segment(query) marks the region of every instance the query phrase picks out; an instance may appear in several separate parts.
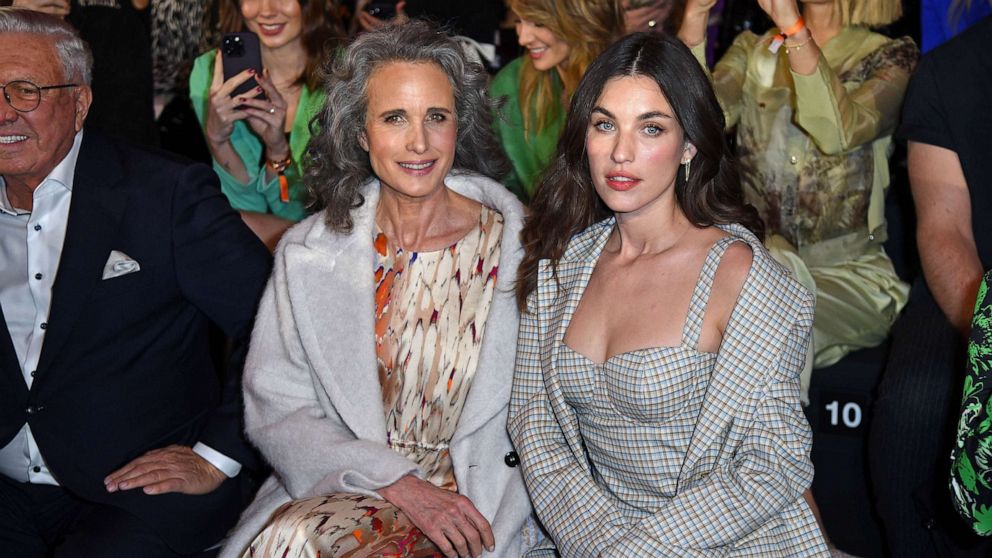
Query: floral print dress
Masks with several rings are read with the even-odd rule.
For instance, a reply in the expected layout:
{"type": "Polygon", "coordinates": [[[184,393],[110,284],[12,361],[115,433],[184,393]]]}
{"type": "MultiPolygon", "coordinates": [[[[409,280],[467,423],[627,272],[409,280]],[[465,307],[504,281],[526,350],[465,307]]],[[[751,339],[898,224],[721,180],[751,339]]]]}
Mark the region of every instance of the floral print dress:
{"type": "MultiPolygon", "coordinates": [[[[457,491],[458,487],[448,449],[477,369],[481,344],[496,285],[503,224],[502,214],[483,206],[478,225],[452,246],[431,252],[406,252],[377,229],[375,233],[375,334],[379,380],[382,390],[388,446],[417,464],[428,482],[446,490],[457,491]]],[[[244,557],[316,558],[345,557],[441,557],[440,551],[400,510],[383,500],[360,494],[332,494],[286,503],[250,545],[244,557]]]]}
{"type": "Polygon", "coordinates": [[[957,510],[977,534],[984,536],[992,535],[992,270],[984,276],[978,293],[968,348],[967,372],[964,381],[962,409],[958,425],[956,440],[951,455],[950,487],[957,510]]]}

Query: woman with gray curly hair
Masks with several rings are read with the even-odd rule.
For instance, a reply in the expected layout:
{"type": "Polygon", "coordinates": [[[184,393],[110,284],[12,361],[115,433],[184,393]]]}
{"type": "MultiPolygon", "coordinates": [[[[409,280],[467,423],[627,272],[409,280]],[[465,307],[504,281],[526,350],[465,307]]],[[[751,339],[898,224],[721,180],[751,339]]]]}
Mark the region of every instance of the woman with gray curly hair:
{"type": "Polygon", "coordinates": [[[518,321],[512,286],[522,251],[518,239],[524,212],[516,198],[490,177],[503,175],[506,165],[492,131],[492,105],[485,92],[486,76],[481,66],[468,63],[457,43],[428,24],[413,22],[365,33],[324,69],[327,100],[308,151],[307,181],[322,209],[287,232],[276,251],[274,273],[261,303],[244,377],[247,434],[275,469],[244,516],[221,556],[520,556],[537,541],[532,510],[505,427],[518,321]]]}

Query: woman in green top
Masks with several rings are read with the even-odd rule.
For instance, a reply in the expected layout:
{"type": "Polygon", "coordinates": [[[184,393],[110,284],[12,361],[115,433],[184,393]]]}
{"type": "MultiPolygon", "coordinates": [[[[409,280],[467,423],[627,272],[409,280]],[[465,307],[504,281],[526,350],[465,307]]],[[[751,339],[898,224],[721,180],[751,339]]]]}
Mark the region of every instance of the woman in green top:
{"type": "Polygon", "coordinates": [[[618,0],[510,0],[509,5],[516,18],[516,29],[519,43],[527,52],[503,68],[495,77],[490,86],[490,96],[505,99],[496,125],[497,135],[512,164],[513,172],[502,182],[525,203],[531,198],[538,177],[550,161],[560,132],[564,125],[565,108],[587,67],[600,52],[624,34],[624,17],[618,0]]]}
{"type": "MultiPolygon", "coordinates": [[[[803,400],[807,400],[810,369],[828,366],[852,350],[882,343],[908,296],[908,285],[899,279],[882,245],[886,237],[883,196],[889,183],[888,158],[906,84],[918,58],[918,50],[910,38],[890,39],[866,27],[891,23],[902,14],[899,0],[803,0],[801,13],[796,0],[758,0],[777,28],[759,37],[748,30],[740,34],[712,72],[714,88],[725,114],[727,128],[735,126],[742,181],[748,201],[757,207],[766,224],[768,249],[817,295],[811,357],[802,378],[803,400]]],[[[704,66],[706,20],[715,0],[688,0],[679,34],[704,66]]]]}
{"type": "Polygon", "coordinates": [[[263,240],[272,246],[283,230],[306,215],[301,163],[310,135],[307,124],[323,103],[316,71],[325,48],[332,47],[343,37],[337,17],[325,7],[325,3],[312,0],[222,0],[220,6],[220,31],[225,32],[251,31],[259,36],[263,68],[263,75],[252,75],[247,70],[224,82],[221,57],[217,50],[209,51],[196,59],[190,78],[190,96],[204,132],[222,188],[232,205],[263,240]],[[254,78],[260,88],[243,96],[231,97],[234,88],[254,78]],[[255,98],[262,91],[266,98],[255,98]]]}

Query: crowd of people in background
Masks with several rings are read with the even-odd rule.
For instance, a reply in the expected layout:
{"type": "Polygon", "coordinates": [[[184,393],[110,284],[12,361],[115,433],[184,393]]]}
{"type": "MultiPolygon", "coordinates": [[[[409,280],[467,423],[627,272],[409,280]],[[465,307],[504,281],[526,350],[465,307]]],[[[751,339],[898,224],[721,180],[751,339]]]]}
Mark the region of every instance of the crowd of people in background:
{"type": "Polygon", "coordinates": [[[811,378],[862,349],[890,345],[867,438],[872,503],[890,557],[988,556],[992,551],[992,288],[991,188],[992,0],[0,0],[0,402],[0,546],[18,556],[289,557],[350,556],[852,556],[832,543],[811,489],[815,440],[807,419],[811,378]],[[907,173],[915,218],[890,232],[889,188],[907,173]],[[893,235],[914,236],[919,265],[906,269],[889,253],[893,235]],[[232,70],[234,38],[258,45],[258,65],[232,70]]]}

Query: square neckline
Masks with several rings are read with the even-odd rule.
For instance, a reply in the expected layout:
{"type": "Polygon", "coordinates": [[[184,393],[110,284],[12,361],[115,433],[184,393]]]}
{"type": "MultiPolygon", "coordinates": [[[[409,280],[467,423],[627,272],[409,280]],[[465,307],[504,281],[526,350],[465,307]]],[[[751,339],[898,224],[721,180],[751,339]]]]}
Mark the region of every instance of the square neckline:
{"type": "MultiPolygon", "coordinates": [[[[583,292],[575,306],[568,314],[560,344],[563,348],[596,367],[603,368],[619,358],[643,353],[649,355],[655,353],[662,354],[681,350],[691,353],[696,357],[715,358],[720,352],[699,351],[698,346],[702,323],[717,268],[726,249],[734,242],[747,242],[743,239],[730,233],[717,240],[708,248],[706,257],[700,269],[683,325],[679,344],[641,347],[613,354],[600,363],[567,344],[565,340],[576,311],[588,284],[588,278],[583,286],[583,292]]],[[[599,262],[602,252],[601,248],[594,265],[599,262]]],[[[605,240],[610,235],[604,235],[605,240]]]]}

